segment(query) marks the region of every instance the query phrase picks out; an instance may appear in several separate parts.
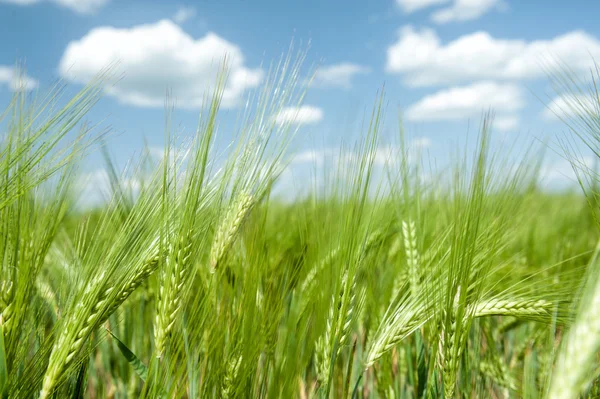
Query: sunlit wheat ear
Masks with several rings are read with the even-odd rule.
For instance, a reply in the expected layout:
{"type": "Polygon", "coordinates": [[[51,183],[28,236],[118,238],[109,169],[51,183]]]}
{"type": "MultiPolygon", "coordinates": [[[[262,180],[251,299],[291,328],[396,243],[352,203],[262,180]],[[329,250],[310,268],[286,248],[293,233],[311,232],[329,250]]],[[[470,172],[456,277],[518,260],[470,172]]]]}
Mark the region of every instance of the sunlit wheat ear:
{"type": "Polygon", "coordinates": [[[576,398],[587,388],[592,380],[592,372],[597,368],[595,363],[600,346],[600,253],[600,243],[599,242],[589,267],[588,284],[584,291],[575,321],[568,332],[562,344],[553,374],[548,397],[551,399],[576,398]]]}
{"type": "Polygon", "coordinates": [[[401,251],[403,242],[403,237],[399,234],[397,235],[396,235],[391,244],[388,250],[388,257],[392,259],[396,257],[401,251]]]}
{"type": "Polygon", "coordinates": [[[2,327],[5,335],[7,334],[7,330],[10,329],[11,324],[11,320],[14,312],[14,287],[12,281],[3,281],[0,286],[0,315],[2,318],[2,327]]]}
{"type": "Polygon", "coordinates": [[[127,282],[119,291],[112,305],[106,313],[106,318],[113,314],[144,281],[157,270],[159,259],[158,254],[145,262],[138,272],[131,277],[127,282]]]}
{"type": "Polygon", "coordinates": [[[517,384],[514,377],[513,378],[507,365],[499,359],[494,359],[494,362],[484,360],[479,363],[479,371],[484,375],[490,378],[497,384],[504,387],[509,389],[516,390],[517,384]]]}
{"type": "Polygon", "coordinates": [[[211,270],[214,272],[223,259],[235,240],[237,234],[250,211],[255,203],[255,198],[248,193],[242,191],[237,200],[227,212],[223,220],[217,230],[210,252],[210,262],[211,270]]]}
{"type": "Polygon", "coordinates": [[[464,331],[465,313],[461,310],[459,302],[461,287],[459,284],[454,301],[454,307],[450,311],[450,315],[449,324],[442,330],[443,360],[443,373],[444,391],[446,399],[454,397],[460,360],[468,337],[468,332],[464,331]]]}
{"type": "Polygon", "coordinates": [[[552,316],[554,306],[551,302],[541,299],[534,300],[520,299],[511,300],[493,299],[489,300],[481,301],[475,305],[471,305],[469,313],[474,317],[493,316],[536,317],[552,316]]]}
{"type": "Polygon", "coordinates": [[[306,276],[300,287],[299,292],[303,295],[302,298],[307,300],[310,299],[306,297],[318,280],[317,279],[317,275],[323,271],[326,267],[330,265],[333,260],[338,256],[340,248],[338,247],[331,251],[312,268],[306,276]]]}
{"type": "Polygon", "coordinates": [[[373,338],[366,354],[365,367],[367,369],[373,366],[378,359],[426,323],[432,316],[428,307],[410,295],[406,295],[397,303],[393,302],[388,309],[373,338]]]}
{"type": "Polygon", "coordinates": [[[192,251],[192,241],[189,234],[180,239],[176,244],[166,263],[168,267],[162,276],[158,297],[158,309],[155,323],[155,351],[158,358],[162,357],[166,348],[166,342],[171,332],[176,321],[182,305],[182,300],[184,287],[189,280],[190,262],[192,251]]]}
{"type": "Polygon", "coordinates": [[[243,360],[243,356],[242,355],[232,358],[228,363],[227,370],[223,382],[221,392],[221,398],[226,399],[234,396],[234,383],[239,371],[241,365],[243,360]]]}
{"type": "Polygon", "coordinates": [[[112,304],[109,299],[115,287],[107,286],[104,271],[88,283],[78,302],[67,320],[62,332],[58,337],[51,352],[48,366],[43,381],[43,386],[40,395],[42,399],[49,397],[62,377],[64,372],[72,363],[77,354],[82,350],[93,330],[97,327],[112,304]]]}
{"type": "Polygon", "coordinates": [[[352,283],[348,282],[348,274],[346,271],[342,277],[341,289],[338,295],[333,297],[330,306],[325,333],[319,337],[316,343],[316,354],[317,374],[319,381],[324,384],[328,382],[330,377],[332,364],[332,358],[337,357],[342,351],[344,346],[347,342],[349,336],[352,323],[359,313],[363,303],[363,292],[357,292],[356,285],[356,279],[352,279],[352,283]],[[344,311],[342,302],[345,289],[347,284],[351,284],[350,288],[350,299],[344,311]]]}
{"type": "Polygon", "coordinates": [[[330,306],[328,315],[326,328],[324,334],[319,337],[316,343],[315,351],[316,359],[316,371],[318,380],[323,384],[327,382],[330,373],[331,361],[330,343],[334,327],[334,306],[330,306]]]}
{"type": "Polygon", "coordinates": [[[416,296],[419,290],[419,282],[420,278],[419,273],[419,255],[417,246],[416,227],[414,221],[407,222],[403,221],[402,224],[402,229],[404,241],[404,246],[406,254],[411,293],[416,296]]]}
{"type": "MultiPolygon", "coordinates": [[[[350,299],[345,315],[340,315],[341,318],[338,343],[337,355],[339,355],[344,347],[347,343],[349,336],[351,327],[354,320],[360,312],[364,302],[364,291],[360,290],[357,290],[357,284],[356,279],[353,279],[352,285],[350,289],[350,299]]],[[[348,276],[346,272],[342,281],[342,286],[346,285],[348,276]]],[[[342,296],[343,292],[339,294],[342,296]]]]}
{"type": "Polygon", "coordinates": [[[36,284],[36,288],[39,295],[47,304],[51,309],[55,317],[60,316],[60,310],[59,308],[56,294],[51,286],[47,282],[43,280],[38,278],[36,284]]]}

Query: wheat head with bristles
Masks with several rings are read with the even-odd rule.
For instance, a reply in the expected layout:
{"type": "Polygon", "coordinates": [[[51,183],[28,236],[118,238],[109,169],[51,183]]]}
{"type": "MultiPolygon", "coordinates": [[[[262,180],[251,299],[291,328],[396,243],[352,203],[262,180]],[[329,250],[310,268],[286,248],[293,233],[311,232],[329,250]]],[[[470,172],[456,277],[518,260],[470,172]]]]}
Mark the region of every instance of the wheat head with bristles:
{"type": "Polygon", "coordinates": [[[576,319],[563,341],[552,377],[548,399],[564,399],[578,397],[588,386],[591,381],[590,373],[595,367],[595,363],[600,346],[600,246],[599,241],[589,265],[587,285],[585,288],[576,319]]]}
{"type": "Polygon", "coordinates": [[[501,299],[489,299],[491,300],[481,301],[475,305],[472,305],[469,312],[473,317],[494,316],[512,316],[520,318],[527,317],[551,317],[554,306],[551,302],[543,299],[515,299],[511,300],[501,299]]]}
{"type": "Polygon", "coordinates": [[[403,221],[402,224],[402,229],[408,269],[408,273],[410,281],[410,287],[412,295],[417,295],[419,288],[419,256],[417,244],[416,227],[414,221],[407,222],[403,221]]]}
{"type": "Polygon", "coordinates": [[[89,282],[72,312],[67,320],[62,332],[58,337],[52,349],[47,370],[44,377],[40,398],[44,399],[50,396],[59,382],[63,373],[72,363],[75,357],[82,349],[93,330],[99,323],[107,308],[111,307],[110,299],[115,287],[107,286],[105,279],[105,272],[101,273],[89,282]]]}
{"type": "Polygon", "coordinates": [[[189,281],[188,277],[190,273],[190,260],[192,253],[192,240],[188,233],[180,239],[175,245],[175,249],[167,261],[168,270],[164,271],[162,277],[158,295],[158,307],[155,324],[155,347],[156,357],[160,359],[163,355],[166,347],[166,342],[171,332],[176,321],[182,305],[182,298],[185,285],[189,281]]]}
{"type": "Polygon", "coordinates": [[[61,333],[54,344],[50,356],[49,364],[44,377],[42,390],[40,395],[41,399],[49,396],[62,379],[63,372],[68,369],[77,355],[81,352],[93,330],[103,323],[156,268],[157,258],[156,255],[143,264],[130,280],[123,284],[117,285],[105,277],[104,271],[90,281],[86,286],[66,320],[61,333]]]}
{"type": "Polygon", "coordinates": [[[224,219],[218,228],[211,248],[209,260],[212,272],[214,272],[223,259],[235,240],[237,234],[250,211],[255,203],[254,197],[250,194],[246,192],[241,192],[232,207],[228,209],[224,219]]]}
{"type": "Polygon", "coordinates": [[[443,365],[443,372],[444,394],[445,398],[449,399],[453,397],[455,392],[460,360],[465,347],[465,344],[468,336],[468,332],[464,330],[463,325],[469,316],[465,314],[465,310],[461,308],[459,301],[462,286],[458,285],[453,308],[449,310],[450,314],[450,319],[449,328],[442,328],[441,344],[443,349],[443,357],[441,361],[443,365]]]}
{"type": "Polygon", "coordinates": [[[2,327],[4,331],[10,328],[10,324],[14,310],[14,304],[13,300],[14,294],[14,286],[12,281],[3,281],[0,286],[0,315],[2,318],[2,327]]]}
{"type": "Polygon", "coordinates": [[[418,329],[430,319],[432,315],[428,311],[427,307],[419,303],[410,296],[402,301],[391,313],[384,318],[366,354],[365,368],[367,369],[374,365],[377,360],[418,329]]]}

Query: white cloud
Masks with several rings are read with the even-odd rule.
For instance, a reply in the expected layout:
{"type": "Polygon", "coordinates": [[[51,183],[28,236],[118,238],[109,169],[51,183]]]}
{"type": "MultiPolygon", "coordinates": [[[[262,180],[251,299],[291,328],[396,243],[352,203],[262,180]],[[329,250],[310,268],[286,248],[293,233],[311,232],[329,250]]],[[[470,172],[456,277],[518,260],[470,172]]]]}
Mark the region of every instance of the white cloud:
{"type": "Polygon", "coordinates": [[[311,150],[306,150],[295,154],[292,159],[292,163],[314,163],[318,162],[324,158],[326,154],[322,151],[318,151],[313,149],[309,149],[311,150]]]}
{"type": "Polygon", "coordinates": [[[284,124],[288,123],[301,125],[304,124],[314,124],[320,122],[323,118],[324,114],[321,108],[307,105],[305,105],[298,107],[286,107],[281,110],[276,117],[276,123],[280,124],[284,124]]]}
{"type": "MultiPolygon", "coordinates": [[[[357,152],[347,149],[330,147],[323,149],[310,149],[296,153],[292,159],[292,164],[313,164],[318,167],[322,167],[325,165],[337,165],[343,168],[347,167],[360,161],[360,156],[357,152]]],[[[373,154],[373,161],[376,166],[392,165],[401,161],[402,147],[395,145],[383,145],[377,147],[373,154]]],[[[431,139],[424,137],[416,137],[408,142],[407,147],[409,162],[413,162],[419,158],[421,152],[425,149],[431,147],[432,143],[431,139]]]]}
{"type": "Polygon", "coordinates": [[[410,121],[446,121],[481,116],[483,112],[491,108],[497,115],[494,126],[499,129],[510,129],[516,127],[518,120],[514,113],[523,108],[525,103],[522,89],[514,84],[501,84],[489,81],[485,81],[466,86],[451,87],[427,96],[407,108],[406,113],[406,119],[410,121]]]}
{"type": "Polygon", "coordinates": [[[100,71],[116,61],[119,61],[115,72],[124,72],[124,77],[107,89],[107,93],[122,103],[143,107],[164,107],[166,89],[171,90],[178,106],[185,108],[198,108],[202,106],[204,97],[208,90],[213,87],[226,55],[229,68],[229,76],[223,95],[223,107],[231,107],[237,105],[245,91],[259,85],[263,77],[263,70],[246,68],[244,57],[240,48],[213,33],[209,33],[197,40],[187,34],[177,25],[169,20],[162,20],[155,23],[136,26],[128,29],[122,29],[111,27],[101,27],[93,29],[80,39],[69,43],[59,64],[59,74],[68,80],[80,83],[87,83],[100,71]]]}
{"type": "Polygon", "coordinates": [[[173,21],[179,24],[182,24],[192,19],[196,16],[197,12],[197,11],[194,7],[188,6],[183,6],[185,7],[180,7],[172,17],[173,21]]]}
{"type": "Polygon", "coordinates": [[[557,59],[567,64],[574,72],[588,73],[593,64],[593,58],[600,59],[600,40],[582,31],[573,31],[548,40],[527,41],[512,39],[496,39],[486,32],[481,31],[462,36],[448,43],[444,44],[434,30],[427,28],[417,30],[410,26],[400,28],[398,41],[387,49],[387,59],[386,68],[387,72],[401,74],[405,83],[410,86],[424,86],[465,82],[477,79],[531,79],[543,77],[553,68],[540,68],[545,59],[557,59]]]}
{"type": "Polygon", "coordinates": [[[94,12],[98,10],[102,7],[106,5],[111,0],[0,0],[0,3],[5,3],[17,5],[22,6],[27,6],[37,4],[46,1],[48,1],[62,7],[67,8],[77,13],[84,14],[89,14],[94,12]]]}
{"type": "Polygon", "coordinates": [[[459,22],[473,20],[477,19],[492,10],[505,7],[505,4],[503,0],[456,0],[451,6],[436,11],[432,14],[431,19],[438,24],[443,24],[451,22],[459,22]]]}
{"type": "Polygon", "coordinates": [[[332,65],[321,67],[316,71],[313,82],[314,85],[323,87],[328,86],[334,86],[346,88],[350,88],[353,77],[360,74],[366,74],[370,72],[369,68],[359,65],[351,63],[341,63],[332,65]]]}
{"type": "Polygon", "coordinates": [[[444,4],[449,2],[451,0],[396,0],[396,2],[405,13],[410,13],[422,9],[427,8],[444,4]]]}
{"type": "Polygon", "coordinates": [[[518,128],[520,124],[520,119],[516,116],[499,116],[494,118],[493,123],[493,127],[499,130],[505,131],[509,130],[513,130],[518,128]]]}
{"type": "MultiPolygon", "coordinates": [[[[98,169],[92,172],[86,173],[80,176],[77,182],[77,189],[80,194],[79,196],[80,200],[78,206],[86,208],[105,204],[110,198],[112,193],[111,181],[108,172],[104,169],[98,169]]],[[[135,196],[139,194],[141,187],[141,183],[138,179],[129,177],[120,177],[121,187],[135,196]]]]}
{"type": "Polygon", "coordinates": [[[0,4],[1,3],[13,4],[21,6],[26,6],[38,3],[42,0],[0,0],[0,4]]]}
{"type": "Polygon", "coordinates": [[[427,137],[419,137],[412,139],[409,144],[410,149],[411,148],[418,149],[423,149],[430,148],[433,144],[431,139],[427,137]]]}
{"type": "MultiPolygon", "coordinates": [[[[542,168],[540,172],[540,180],[543,186],[547,188],[556,188],[575,187],[579,184],[578,182],[577,173],[574,171],[573,166],[569,160],[561,159],[552,163],[546,163],[542,168]]],[[[575,161],[575,167],[583,174],[589,173],[593,174],[596,166],[596,162],[592,156],[585,156],[580,159],[575,161]]]]}
{"type": "Polygon", "coordinates": [[[26,90],[33,90],[39,86],[39,82],[35,79],[25,74],[16,72],[13,67],[4,66],[0,65],[0,86],[6,85],[11,91],[26,90]]]}
{"type": "Polygon", "coordinates": [[[591,95],[577,94],[579,95],[565,94],[556,97],[549,103],[543,113],[543,117],[548,120],[556,120],[569,117],[576,116],[587,111],[597,113],[600,109],[600,99],[594,101],[591,95]]]}
{"type": "Polygon", "coordinates": [[[451,22],[459,22],[477,19],[492,10],[506,8],[506,3],[502,0],[396,0],[396,2],[405,13],[410,13],[427,8],[438,7],[444,5],[448,5],[431,13],[431,20],[439,24],[443,24],[451,22]]]}

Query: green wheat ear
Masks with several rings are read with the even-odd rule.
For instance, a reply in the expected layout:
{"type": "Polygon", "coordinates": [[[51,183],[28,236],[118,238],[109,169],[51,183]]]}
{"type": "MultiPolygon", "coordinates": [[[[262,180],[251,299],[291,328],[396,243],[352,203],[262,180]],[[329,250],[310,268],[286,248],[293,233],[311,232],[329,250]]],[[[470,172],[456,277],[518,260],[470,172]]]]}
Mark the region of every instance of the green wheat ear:
{"type": "Polygon", "coordinates": [[[237,235],[242,225],[255,203],[254,197],[246,192],[241,192],[238,196],[234,204],[228,209],[224,218],[218,228],[211,248],[209,260],[211,269],[214,273],[234,242],[237,235]]]}
{"type": "Polygon", "coordinates": [[[419,287],[420,274],[419,265],[419,256],[417,244],[417,238],[416,227],[414,221],[407,222],[403,221],[402,224],[402,230],[407,261],[411,292],[414,296],[418,295],[419,287]]]}
{"type": "Polygon", "coordinates": [[[600,298],[600,241],[590,262],[585,287],[574,324],[570,328],[563,342],[557,358],[555,369],[553,373],[548,397],[552,399],[559,399],[578,396],[588,388],[592,381],[591,373],[597,372],[596,368],[597,354],[600,349],[600,298]]]}

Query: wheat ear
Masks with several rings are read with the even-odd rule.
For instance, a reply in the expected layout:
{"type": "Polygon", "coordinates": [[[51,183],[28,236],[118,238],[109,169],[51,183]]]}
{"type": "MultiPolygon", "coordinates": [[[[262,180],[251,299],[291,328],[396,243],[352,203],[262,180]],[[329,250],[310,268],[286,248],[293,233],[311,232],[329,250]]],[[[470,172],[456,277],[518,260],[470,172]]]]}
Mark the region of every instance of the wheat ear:
{"type": "Polygon", "coordinates": [[[443,371],[444,393],[447,399],[454,397],[455,390],[460,359],[466,343],[467,333],[462,328],[466,319],[463,308],[462,312],[459,303],[461,288],[459,284],[454,301],[454,305],[450,312],[450,328],[442,330],[442,338],[441,343],[443,346],[443,371]]]}
{"type": "Polygon", "coordinates": [[[109,299],[115,287],[107,287],[104,271],[89,282],[81,296],[81,300],[76,304],[71,315],[67,320],[62,332],[53,346],[48,365],[44,378],[40,398],[44,399],[50,396],[67,368],[71,365],[76,355],[80,352],[92,331],[99,323],[107,308],[110,307],[109,299]],[[100,285],[103,289],[97,290],[100,285]]]}
{"type": "Polygon", "coordinates": [[[159,258],[153,257],[143,265],[139,271],[120,289],[113,284],[106,281],[104,271],[89,283],[81,296],[81,300],[76,305],[65,325],[62,333],[54,344],[50,357],[49,364],[43,382],[40,398],[45,398],[51,394],[67,368],[71,365],[75,357],[84,346],[92,331],[98,326],[103,323],[144,280],[155,269],[159,258]],[[102,286],[100,290],[95,289],[102,286]]]}
{"type": "Polygon", "coordinates": [[[155,349],[157,358],[161,358],[164,352],[166,346],[166,342],[171,332],[182,304],[182,296],[186,282],[187,282],[190,268],[190,260],[192,251],[192,241],[189,234],[180,239],[177,243],[172,259],[168,259],[167,264],[170,270],[164,272],[159,290],[158,301],[158,309],[156,317],[155,334],[155,349]]]}
{"type": "Polygon", "coordinates": [[[402,225],[402,229],[404,241],[404,245],[406,254],[411,293],[414,296],[418,295],[419,285],[419,255],[417,247],[416,227],[414,221],[404,222],[403,220],[402,225]]]}
{"type": "Polygon", "coordinates": [[[210,260],[211,270],[215,271],[223,259],[235,240],[237,234],[255,202],[254,197],[246,192],[241,192],[236,202],[227,212],[216,233],[210,253],[210,260]]]}
{"type": "Polygon", "coordinates": [[[559,353],[548,396],[551,399],[576,398],[586,389],[590,381],[590,371],[594,369],[594,364],[597,354],[600,349],[600,300],[600,260],[599,256],[600,246],[599,242],[589,266],[588,283],[581,301],[576,319],[564,340],[559,353]]]}
{"type": "Polygon", "coordinates": [[[14,312],[14,286],[12,281],[3,281],[0,286],[0,315],[2,318],[2,324],[3,332],[10,328],[13,314],[14,312]]]}
{"type": "Polygon", "coordinates": [[[470,312],[474,317],[493,316],[535,317],[536,316],[552,316],[553,305],[551,302],[541,299],[536,300],[520,299],[509,300],[495,299],[478,302],[476,305],[470,307],[470,312]]]}
{"type": "Polygon", "coordinates": [[[415,306],[412,301],[401,306],[390,316],[383,320],[366,356],[365,368],[370,368],[378,359],[419,328],[429,319],[429,317],[424,306],[415,306]]]}
{"type": "Polygon", "coordinates": [[[226,399],[230,398],[234,396],[234,383],[242,363],[243,358],[242,354],[229,360],[221,391],[221,398],[226,399]]]}

